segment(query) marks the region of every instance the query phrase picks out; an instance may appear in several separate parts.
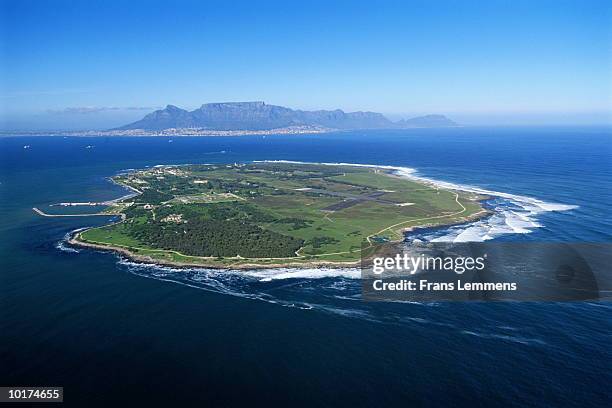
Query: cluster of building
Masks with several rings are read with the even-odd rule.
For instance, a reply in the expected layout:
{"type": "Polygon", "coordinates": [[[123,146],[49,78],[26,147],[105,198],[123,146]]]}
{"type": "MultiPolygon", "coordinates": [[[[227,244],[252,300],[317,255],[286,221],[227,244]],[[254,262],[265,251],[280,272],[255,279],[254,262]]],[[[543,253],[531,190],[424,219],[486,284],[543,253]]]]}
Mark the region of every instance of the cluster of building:
{"type": "Polygon", "coordinates": [[[313,125],[304,125],[302,126],[293,126],[281,128],[264,130],[215,130],[203,128],[171,128],[159,130],[135,129],[124,130],[78,131],[79,132],[68,131],[44,133],[48,135],[61,136],[231,136],[254,135],[296,134],[326,133],[334,130],[329,128],[313,125]]]}

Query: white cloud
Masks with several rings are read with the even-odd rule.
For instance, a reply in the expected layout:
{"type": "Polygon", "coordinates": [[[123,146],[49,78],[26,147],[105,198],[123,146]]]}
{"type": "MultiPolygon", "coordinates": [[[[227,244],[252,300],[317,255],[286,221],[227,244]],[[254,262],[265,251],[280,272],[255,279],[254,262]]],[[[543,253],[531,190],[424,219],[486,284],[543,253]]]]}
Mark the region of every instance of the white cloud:
{"type": "Polygon", "coordinates": [[[160,107],[138,106],[121,107],[87,106],[84,107],[67,107],[63,109],[51,109],[47,110],[48,113],[55,114],[94,114],[103,112],[118,111],[149,111],[161,108],[160,107]]]}

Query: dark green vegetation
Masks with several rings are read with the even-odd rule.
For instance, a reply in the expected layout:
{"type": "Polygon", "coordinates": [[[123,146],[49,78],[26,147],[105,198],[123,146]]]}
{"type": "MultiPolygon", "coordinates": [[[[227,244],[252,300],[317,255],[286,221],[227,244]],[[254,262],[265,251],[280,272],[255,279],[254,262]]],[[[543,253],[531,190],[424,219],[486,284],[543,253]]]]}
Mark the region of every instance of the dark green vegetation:
{"type": "Polygon", "coordinates": [[[381,241],[402,239],[402,231],[409,227],[460,222],[483,212],[475,196],[468,196],[398,177],[383,169],[368,167],[281,163],[257,163],[250,164],[165,166],[114,177],[115,182],[137,189],[142,194],[118,204],[110,211],[126,214],[123,222],[86,231],[79,237],[87,242],[125,248],[135,253],[169,261],[218,265],[304,263],[316,261],[343,262],[359,260],[361,246],[381,241]]]}
{"type": "Polygon", "coordinates": [[[128,209],[125,214],[133,216],[127,222],[110,228],[120,229],[124,233],[146,246],[159,249],[174,250],[187,255],[204,256],[283,257],[292,257],[303,244],[303,240],[259,227],[257,223],[275,221],[270,215],[258,210],[254,205],[238,202],[234,203],[210,203],[199,209],[196,205],[161,206],[155,210],[155,219],[146,217],[146,211],[138,207],[128,209]],[[181,221],[170,221],[175,213],[181,214],[181,221]]]}

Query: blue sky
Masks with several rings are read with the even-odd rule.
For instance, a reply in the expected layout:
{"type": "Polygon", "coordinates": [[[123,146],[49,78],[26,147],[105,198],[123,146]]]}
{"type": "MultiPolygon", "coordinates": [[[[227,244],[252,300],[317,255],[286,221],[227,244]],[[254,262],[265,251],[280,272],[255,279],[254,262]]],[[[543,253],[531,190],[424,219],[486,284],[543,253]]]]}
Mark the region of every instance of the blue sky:
{"type": "Polygon", "coordinates": [[[303,109],[377,110],[395,118],[436,112],[469,124],[535,124],[612,123],[612,7],[610,1],[408,1],[386,2],[281,1],[277,2],[201,1],[11,1],[1,0],[0,39],[0,126],[5,129],[107,128],[135,120],[155,108],[171,104],[192,109],[206,102],[263,100],[268,103],[303,109]]]}

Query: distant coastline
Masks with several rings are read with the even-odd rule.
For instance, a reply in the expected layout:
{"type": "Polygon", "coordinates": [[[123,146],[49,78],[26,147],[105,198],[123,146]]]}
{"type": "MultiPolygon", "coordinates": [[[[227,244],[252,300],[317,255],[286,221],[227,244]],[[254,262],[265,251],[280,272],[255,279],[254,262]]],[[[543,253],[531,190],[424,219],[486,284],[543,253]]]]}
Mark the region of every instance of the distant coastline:
{"type": "Polygon", "coordinates": [[[4,131],[0,132],[0,136],[55,136],[78,137],[138,137],[201,136],[205,137],[224,136],[281,135],[312,134],[329,133],[339,131],[338,129],[334,129],[315,126],[294,126],[290,127],[266,130],[214,130],[202,128],[171,128],[159,130],[136,129],[122,130],[95,130],[73,131],[4,131]]]}
{"type": "Polygon", "coordinates": [[[228,102],[203,104],[200,108],[190,111],[171,105],[148,114],[138,121],[110,130],[140,130],[157,131],[169,129],[201,129],[219,131],[275,131],[294,128],[307,129],[340,129],[347,130],[370,129],[397,129],[417,127],[454,127],[458,124],[443,115],[433,114],[394,121],[377,112],[364,111],[346,112],[340,109],[307,111],[303,110],[296,110],[282,106],[267,104],[261,101],[253,102],[228,102]]]}
{"type": "MultiPolygon", "coordinates": [[[[244,136],[290,135],[323,134],[329,133],[346,132],[354,129],[342,129],[328,128],[313,126],[294,126],[292,127],[281,128],[266,130],[213,130],[201,128],[172,128],[160,130],[133,129],[129,130],[97,130],[75,131],[0,131],[0,137],[19,136],[28,137],[45,136],[78,137],[195,137],[221,137],[244,136]]],[[[432,127],[418,127],[398,129],[388,129],[391,130],[428,129],[432,127]]],[[[455,128],[464,127],[461,125],[456,125],[455,128]]]]}
{"type": "Polygon", "coordinates": [[[440,128],[459,127],[460,125],[443,115],[433,114],[392,121],[380,113],[367,111],[345,112],[341,109],[308,111],[299,110],[258,102],[228,102],[203,104],[200,108],[190,111],[171,105],[147,114],[140,120],[115,128],[103,130],[59,131],[19,131],[15,132],[1,131],[0,135],[25,136],[123,136],[227,136],[316,134],[352,130],[397,129],[440,128]]]}

